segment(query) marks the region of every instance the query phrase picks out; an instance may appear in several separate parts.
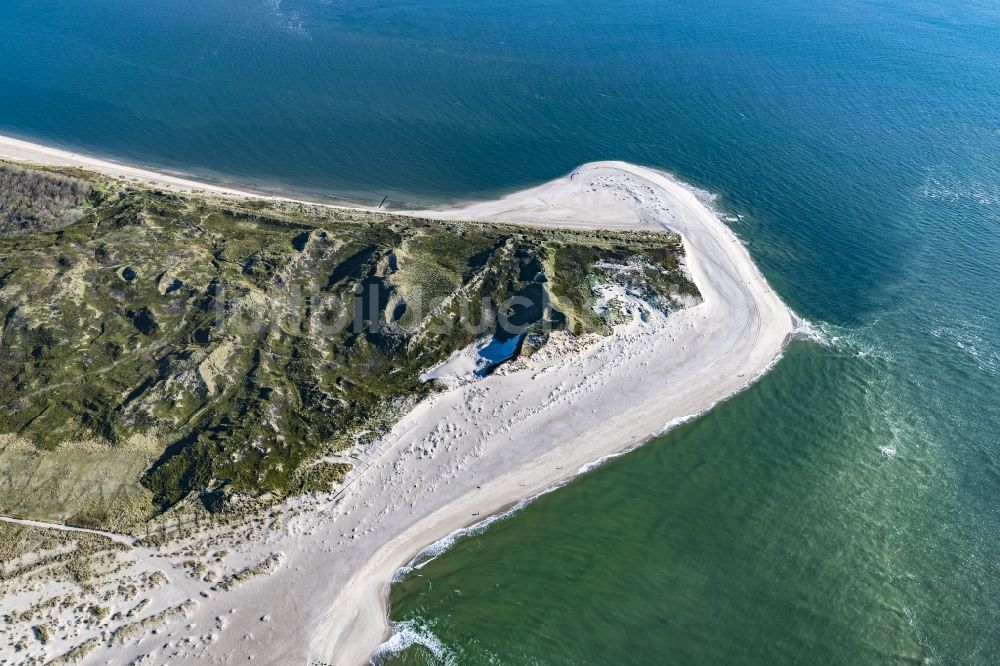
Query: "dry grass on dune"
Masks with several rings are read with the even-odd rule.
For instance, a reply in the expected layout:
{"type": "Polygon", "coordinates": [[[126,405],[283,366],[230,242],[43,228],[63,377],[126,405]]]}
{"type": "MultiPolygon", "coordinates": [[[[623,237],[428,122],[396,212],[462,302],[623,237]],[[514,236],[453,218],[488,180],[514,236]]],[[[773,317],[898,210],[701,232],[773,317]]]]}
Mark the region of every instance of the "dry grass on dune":
{"type": "Polygon", "coordinates": [[[34,169],[27,169],[16,165],[0,164],[0,237],[48,230],[71,223],[81,216],[84,204],[94,191],[87,181],[60,174],[34,169]]]}

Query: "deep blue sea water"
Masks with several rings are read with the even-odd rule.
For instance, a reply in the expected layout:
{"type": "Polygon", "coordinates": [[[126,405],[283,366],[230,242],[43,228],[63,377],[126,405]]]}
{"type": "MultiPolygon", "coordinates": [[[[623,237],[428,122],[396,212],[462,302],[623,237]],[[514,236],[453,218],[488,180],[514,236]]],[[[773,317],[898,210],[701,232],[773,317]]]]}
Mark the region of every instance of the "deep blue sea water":
{"type": "Polygon", "coordinates": [[[428,565],[393,591],[393,618],[434,644],[437,655],[418,645],[397,658],[402,664],[450,660],[462,663],[992,663],[1000,651],[1000,270],[1000,6],[987,1],[649,0],[598,1],[260,0],[5,0],[0,7],[0,132],[217,180],[322,195],[419,205],[491,195],[561,175],[585,160],[620,159],[661,167],[719,195],[719,204],[780,294],[823,332],[824,344],[798,342],[764,381],[707,415],[545,497],[428,565]]]}

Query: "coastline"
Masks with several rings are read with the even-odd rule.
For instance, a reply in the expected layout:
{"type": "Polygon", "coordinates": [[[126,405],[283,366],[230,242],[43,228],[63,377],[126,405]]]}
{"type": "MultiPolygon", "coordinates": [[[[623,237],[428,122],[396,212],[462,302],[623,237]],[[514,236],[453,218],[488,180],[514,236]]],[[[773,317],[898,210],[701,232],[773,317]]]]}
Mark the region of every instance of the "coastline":
{"type": "MultiPolygon", "coordinates": [[[[262,545],[247,545],[249,558],[278,549],[288,560],[277,572],[227,596],[201,599],[190,622],[206,626],[225,609],[240,609],[238,627],[254,627],[254,641],[242,640],[245,631],[232,629],[198,648],[205,657],[259,658],[274,662],[315,661],[354,664],[364,662],[389,635],[387,592],[396,572],[433,543],[559,486],[610,457],[627,452],[682,421],[694,418],[753,383],[778,360],[794,327],[792,314],[768,285],[737,238],[689,187],[661,172],[620,162],[584,164],[567,176],[499,199],[444,210],[392,212],[445,219],[465,219],[593,229],[677,230],[684,238],[688,267],[703,296],[703,303],[661,318],[638,316],[592,347],[524,370],[501,374],[434,396],[403,417],[386,438],[357,453],[368,464],[352,476],[353,489],[342,498],[319,504],[293,500],[288,505],[305,509],[294,524],[262,545]],[[424,457],[415,454],[428,441],[440,442],[446,452],[424,457]],[[257,624],[256,618],[266,614],[285,619],[281,626],[257,624]]],[[[210,185],[0,136],[0,156],[22,161],[88,168],[117,178],[136,179],[181,192],[290,201],[294,199],[210,185]]],[[[155,640],[113,653],[115,659],[146,655],[155,640]]],[[[179,584],[181,595],[196,595],[195,588],[179,584]]]]}
{"type": "MultiPolygon", "coordinates": [[[[377,617],[371,603],[355,618],[329,616],[316,633],[324,636],[310,654],[344,654],[344,664],[363,663],[369,652],[357,649],[377,639],[375,627],[380,628],[384,641],[391,637],[385,620],[390,585],[398,570],[408,565],[430,545],[481,522],[467,520],[470,515],[494,516],[513,510],[517,503],[547,493],[611,458],[622,455],[680,424],[698,417],[760,379],[779,358],[795,327],[794,316],[768,285],[738,238],[699,198],[695,191],[667,174],[619,161],[584,164],[566,177],[495,200],[444,210],[419,211],[421,215],[443,219],[466,219],[594,229],[654,229],[678,231],[684,239],[689,268],[705,300],[701,305],[672,314],[664,329],[652,333],[672,338],[661,350],[706,364],[682,373],[681,384],[710,368],[715,370],[711,381],[685,396],[683,390],[662,390],[663,385],[675,386],[671,379],[649,380],[616,376],[619,390],[639,384],[660,384],[639,399],[640,406],[623,404],[622,398],[601,405],[617,416],[611,423],[595,424],[596,432],[576,427],[576,437],[555,445],[549,452],[482,487],[476,499],[462,498],[407,530],[356,573],[337,601],[363,606],[357,588],[367,586],[364,596],[381,599],[377,617]],[[655,197],[663,193],[670,202],[654,201],[651,207],[629,205],[642,190],[655,197]],[[591,179],[610,178],[610,190],[590,187],[591,179]],[[696,344],[713,359],[701,358],[685,342],[696,344]],[[726,360],[740,370],[724,377],[726,360]],[[366,629],[365,640],[358,642],[356,632],[366,629]],[[722,339],[731,345],[723,350],[722,339]],[[620,184],[629,192],[623,196],[620,184]]],[[[638,354],[627,369],[633,372],[648,364],[638,354]]],[[[394,429],[406,432],[410,415],[394,429]]],[[[678,368],[669,363],[665,373],[678,368]]]]}
{"type": "Polygon", "coordinates": [[[87,154],[52,147],[0,134],[0,159],[25,162],[49,166],[78,167],[121,180],[133,182],[138,185],[152,186],[179,193],[217,196],[229,198],[250,198],[293,203],[302,203],[330,208],[372,210],[376,209],[359,203],[338,204],[327,202],[310,200],[301,195],[295,197],[206,182],[149,168],[134,166],[87,154]]]}

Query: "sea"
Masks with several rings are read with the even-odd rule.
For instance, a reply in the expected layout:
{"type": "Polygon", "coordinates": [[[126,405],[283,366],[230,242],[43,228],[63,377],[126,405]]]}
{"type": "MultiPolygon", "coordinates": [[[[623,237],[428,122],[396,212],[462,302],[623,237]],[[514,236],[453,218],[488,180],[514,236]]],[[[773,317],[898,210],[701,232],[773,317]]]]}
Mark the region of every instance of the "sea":
{"type": "Polygon", "coordinates": [[[393,585],[390,608],[400,649],[385,657],[390,664],[991,664],[1000,658],[1000,6],[989,0],[137,0],[3,0],[0,10],[0,133],[210,180],[316,197],[420,207],[494,196],[563,175],[586,160],[620,159],[661,168],[717,196],[714,204],[788,304],[810,324],[763,381],[712,410],[472,534],[393,585]]]}

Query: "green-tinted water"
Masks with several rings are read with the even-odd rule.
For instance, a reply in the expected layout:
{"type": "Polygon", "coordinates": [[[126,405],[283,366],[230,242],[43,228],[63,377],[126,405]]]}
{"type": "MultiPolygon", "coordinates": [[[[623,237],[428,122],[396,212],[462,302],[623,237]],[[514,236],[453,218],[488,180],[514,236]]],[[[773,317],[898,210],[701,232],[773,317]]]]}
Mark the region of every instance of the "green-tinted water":
{"type": "MultiPolygon", "coordinates": [[[[734,121],[706,129],[705,144],[724,143],[740,156],[722,157],[719,175],[705,176],[725,193],[724,206],[747,217],[733,223],[793,308],[820,324],[824,341],[794,343],[779,366],[758,385],[702,418],[534,503],[519,514],[460,544],[398,585],[391,598],[400,638],[419,641],[391,663],[896,663],[992,663],[1000,649],[1000,519],[997,500],[1000,483],[1000,325],[996,316],[1000,285],[1000,114],[995,55],[970,59],[981,39],[1000,35],[995,21],[976,24],[969,15],[941,16],[942,7],[889,4],[838,17],[821,33],[795,26],[775,41],[787,45],[762,77],[720,92],[719,106],[782,98],[789,105],[762,119],[749,112],[742,132],[734,121]],[[787,99],[776,80],[802,67],[814,85],[787,99]]],[[[760,30],[731,15],[717,23],[717,31],[735,39],[760,30]]],[[[700,112],[712,117],[714,101],[695,99],[700,112]]],[[[710,148],[704,162],[684,173],[700,174],[713,162],[710,148]]],[[[707,87],[726,65],[706,72],[707,87]]]]}
{"type": "MultiPolygon", "coordinates": [[[[409,620],[398,629],[437,636],[439,655],[459,663],[789,663],[805,661],[846,664],[933,660],[939,663],[988,663],[999,646],[991,628],[998,611],[995,507],[968,508],[968,501],[986,502],[995,476],[984,469],[972,489],[950,459],[947,430],[931,427],[884,384],[871,379],[892,372],[892,361],[882,354],[859,357],[856,349],[797,344],[766,380],[704,417],[538,501],[480,536],[466,540],[398,585],[393,594],[393,618],[409,620]],[[895,456],[884,455],[878,447],[895,447],[895,456]]],[[[412,648],[394,663],[436,663],[423,648],[412,648]]]]}
{"type": "Polygon", "coordinates": [[[998,651],[1000,442],[1000,326],[996,312],[1000,289],[1000,9],[985,0],[746,1],[460,0],[164,0],[158,3],[122,3],[109,0],[11,0],[0,22],[0,131],[202,175],[294,190],[421,203],[490,194],[559,176],[585,160],[618,158],[662,167],[722,196],[721,207],[745,217],[731,222],[788,304],[825,331],[825,344],[797,342],[764,381],[700,419],[532,504],[424,567],[393,593],[393,618],[438,646],[439,656],[415,646],[396,659],[405,664],[450,659],[463,663],[836,662],[990,663],[998,651]]]}
{"type": "MultiPolygon", "coordinates": [[[[912,251],[897,280],[869,283],[870,313],[848,326],[823,325],[820,341],[794,342],[779,365],[757,385],[695,421],[539,500],[423,567],[394,588],[392,616],[402,637],[432,647],[410,647],[390,663],[864,663],[993,663],[1000,648],[1000,518],[996,499],[1000,485],[996,297],[997,201],[990,191],[932,182],[912,192],[912,205],[899,213],[910,218],[912,251]]],[[[804,309],[831,316],[820,300],[804,309]]]]}

